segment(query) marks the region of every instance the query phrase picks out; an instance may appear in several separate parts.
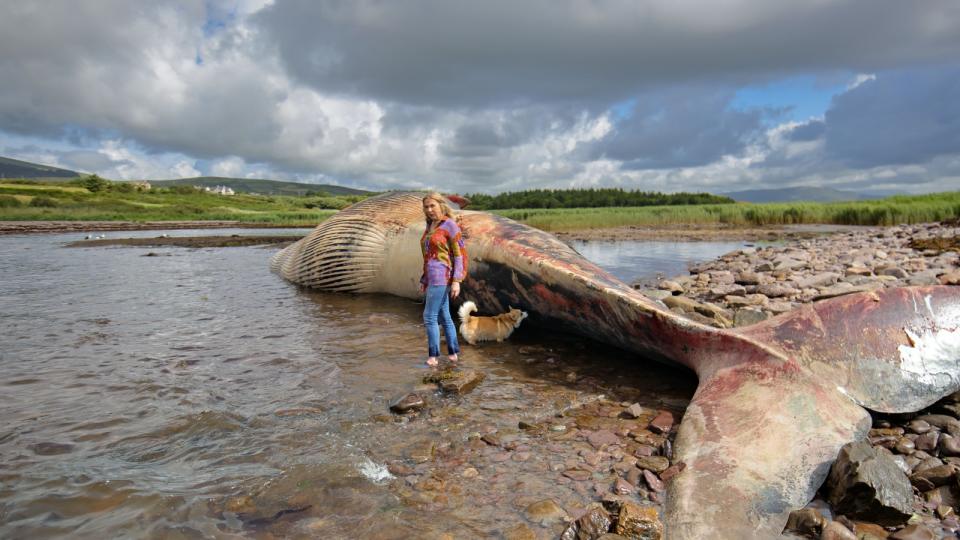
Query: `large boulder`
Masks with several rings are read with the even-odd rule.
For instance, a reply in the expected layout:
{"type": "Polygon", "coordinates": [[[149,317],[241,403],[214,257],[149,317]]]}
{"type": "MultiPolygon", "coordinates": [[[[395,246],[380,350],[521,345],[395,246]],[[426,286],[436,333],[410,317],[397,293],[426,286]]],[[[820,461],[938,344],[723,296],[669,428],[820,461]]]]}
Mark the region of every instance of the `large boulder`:
{"type": "Polygon", "coordinates": [[[846,444],[840,451],[838,458],[831,469],[827,482],[829,489],[829,501],[837,513],[883,525],[899,525],[905,523],[912,515],[913,494],[911,485],[893,458],[892,454],[886,449],[871,447],[866,441],[846,444]]]}

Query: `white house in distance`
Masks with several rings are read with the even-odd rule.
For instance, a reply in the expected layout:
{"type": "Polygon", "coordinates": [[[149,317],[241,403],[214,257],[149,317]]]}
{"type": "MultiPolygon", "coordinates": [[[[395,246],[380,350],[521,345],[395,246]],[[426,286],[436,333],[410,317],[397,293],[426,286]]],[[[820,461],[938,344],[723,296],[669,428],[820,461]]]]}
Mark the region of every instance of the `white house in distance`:
{"type": "Polygon", "coordinates": [[[236,191],[226,186],[218,185],[212,188],[208,186],[204,187],[204,191],[213,193],[221,195],[234,195],[236,191]]]}

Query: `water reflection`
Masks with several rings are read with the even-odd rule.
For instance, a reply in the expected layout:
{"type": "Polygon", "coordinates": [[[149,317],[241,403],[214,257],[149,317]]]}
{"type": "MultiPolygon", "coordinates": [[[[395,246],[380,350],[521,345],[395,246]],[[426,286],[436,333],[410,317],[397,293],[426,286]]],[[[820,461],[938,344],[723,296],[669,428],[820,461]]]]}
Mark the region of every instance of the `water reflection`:
{"type": "Polygon", "coordinates": [[[570,245],[586,258],[628,283],[660,276],[668,277],[686,274],[690,264],[712,259],[728,253],[757,243],[746,241],[684,242],[654,241],[570,241],[570,245]]]}

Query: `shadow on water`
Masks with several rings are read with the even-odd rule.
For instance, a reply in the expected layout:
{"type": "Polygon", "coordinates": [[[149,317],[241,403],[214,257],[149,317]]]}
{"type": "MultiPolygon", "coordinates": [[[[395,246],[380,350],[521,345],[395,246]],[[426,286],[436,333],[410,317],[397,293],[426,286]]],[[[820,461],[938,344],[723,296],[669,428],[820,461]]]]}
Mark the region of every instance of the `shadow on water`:
{"type": "MultiPolygon", "coordinates": [[[[146,257],[147,248],[57,249],[69,236],[0,237],[0,270],[7,281],[0,295],[0,314],[8,325],[0,362],[3,425],[0,437],[0,536],[7,538],[110,537],[188,538],[217,537],[431,538],[496,536],[517,523],[527,523],[540,538],[556,537],[558,523],[533,524],[523,512],[528,504],[550,497],[571,513],[598,497],[594,489],[561,476],[572,461],[585,460],[583,443],[563,438],[566,430],[600,423],[579,413],[586,404],[599,404],[591,415],[611,413],[613,404],[630,403],[682,413],[697,384],[691,373],[550,329],[522,326],[508,342],[464,345],[463,366],[487,374],[483,383],[465,396],[443,396],[423,383],[425,346],[419,302],[384,296],[327,294],[299,289],[268,273],[267,260],[273,251],[260,248],[201,249],[149,248],[163,257],[146,257]],[[417,416],[389,414],[390,402],[412,389],[425,395],[429,406],[417,416]],[[519,421],[549,423],[552,431],[537,433],[519,429],[519,421]],[[494,434],[502,443],[492,446],[479,438],[494,434]]],[[[595,481],[601,485],[608,477],[597,472],[595,481]]]]}

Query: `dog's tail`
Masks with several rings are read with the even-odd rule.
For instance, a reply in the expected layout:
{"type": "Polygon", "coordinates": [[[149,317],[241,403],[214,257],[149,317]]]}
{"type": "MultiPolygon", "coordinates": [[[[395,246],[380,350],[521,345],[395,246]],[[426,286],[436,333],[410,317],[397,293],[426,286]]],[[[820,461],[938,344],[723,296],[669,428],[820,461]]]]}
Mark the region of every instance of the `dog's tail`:
{"type": "Polygon", "coordinates": [[[461,321],[461,322],[465,322],[470,318],[470,314],[477,311],[476,304],[472,301],[465,301],[461,306],[458,311],[458,315],[461,321]]]}

